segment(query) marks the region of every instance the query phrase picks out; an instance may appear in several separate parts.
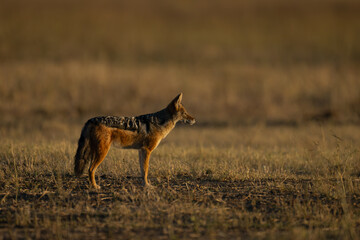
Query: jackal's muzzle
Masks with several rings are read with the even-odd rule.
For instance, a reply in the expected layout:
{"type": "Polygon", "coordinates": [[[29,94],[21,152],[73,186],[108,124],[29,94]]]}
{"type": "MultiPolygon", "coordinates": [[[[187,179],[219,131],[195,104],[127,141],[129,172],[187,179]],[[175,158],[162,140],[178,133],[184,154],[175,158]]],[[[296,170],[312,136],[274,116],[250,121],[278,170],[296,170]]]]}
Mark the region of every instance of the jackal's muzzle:
{"type": "Polygon", "coordinates": [[[195,118],[194,118],[188,114],[187,113],[183,120],[184,123],[191,125],[195,124],[196,121],[195,118]]]}
{"type": "Polygon", "coordinates": [[[191,125],[195,124],[196,120],[194,119],[190,120],[185,120],[185,123],[191,125]]]}

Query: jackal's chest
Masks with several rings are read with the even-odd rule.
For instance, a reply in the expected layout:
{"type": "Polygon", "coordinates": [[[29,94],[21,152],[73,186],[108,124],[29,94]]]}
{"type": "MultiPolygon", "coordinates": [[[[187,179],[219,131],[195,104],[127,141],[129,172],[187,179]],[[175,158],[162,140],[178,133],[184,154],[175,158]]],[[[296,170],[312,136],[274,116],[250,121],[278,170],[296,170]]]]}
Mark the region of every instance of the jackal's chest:
{"type": "Polygon", "coordinates": [[[165,125],[152,130],[146,137],[146,147],[150,149],[154,149],[158,146],[162,139],[164,139],[171,131],[174,127],[173,123],[168,125],[165,125]]]}
{"type": "Polygon", "coordinates": [[[175,125],[175,124],[171,122],[171,123],[166,124],[160,128],[159,132],[157,133],[160,135],[161,139],[163,139],[174,129],[175,125]]]}
{"type": "Polygon", "coordinates": [[[170,129],[170,127],[166,129],[160,134],[162,135],[162,139],[166,138],[169,133],[170,133],[173,128],[172,126],[170,129]]]}

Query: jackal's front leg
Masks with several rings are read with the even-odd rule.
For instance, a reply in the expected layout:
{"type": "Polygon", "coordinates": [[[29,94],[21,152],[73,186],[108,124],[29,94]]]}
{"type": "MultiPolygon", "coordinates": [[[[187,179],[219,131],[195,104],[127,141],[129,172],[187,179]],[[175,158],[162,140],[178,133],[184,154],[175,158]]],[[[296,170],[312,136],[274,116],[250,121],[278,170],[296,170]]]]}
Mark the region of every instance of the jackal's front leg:
{"type": "Polygon", "coordinates": [[[151,151],[150,151],[147,149],[140,149],[139,152],[139,159],[140,169],[141,175],[143,179],[143,183],[145,186],[149,186],[151,184],[149,184],[147,179],[148,175],[149,163],[151,151]]]}

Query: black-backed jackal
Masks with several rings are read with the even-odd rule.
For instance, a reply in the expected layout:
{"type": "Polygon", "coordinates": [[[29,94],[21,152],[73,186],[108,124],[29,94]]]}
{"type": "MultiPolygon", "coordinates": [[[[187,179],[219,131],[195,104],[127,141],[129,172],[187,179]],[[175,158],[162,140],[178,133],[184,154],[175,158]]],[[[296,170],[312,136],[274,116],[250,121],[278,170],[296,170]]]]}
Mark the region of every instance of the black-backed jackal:
{"type": "Polygon", "coordinates": [[[92,186],[97,189],[100,188],[96,183],[95,178],[95,172],[97,168],[105,158],[112,142],[118,143],[122,148],[129,149],[139,149],[139,156],[140,170],[145,185],[149,185],[147,178],[149,165],[150,154],[175,126],[178,121],[183,121],[191,125],[195,123],[195,119],[189,115],[181,103],[182,97],[181,93],[164,109],[154,113],[132,117],[123,117],[109,116],[97,117],[89,119],[84,126],[81,133],[75,158],[75,164],[74,169],[77,176],[82,174],[87,163],[90,162],[89,173],[89,179],[92,186]]]}

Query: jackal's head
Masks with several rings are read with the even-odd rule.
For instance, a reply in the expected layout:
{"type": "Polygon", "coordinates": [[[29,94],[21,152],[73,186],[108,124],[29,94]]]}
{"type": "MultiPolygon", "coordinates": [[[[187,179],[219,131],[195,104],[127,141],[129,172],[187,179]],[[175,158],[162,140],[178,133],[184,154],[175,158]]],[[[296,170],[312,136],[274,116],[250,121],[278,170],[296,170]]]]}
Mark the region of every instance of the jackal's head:
{"type": "Polygon", "coordinates": [[[196,122],[194,118],[190,115],[189,115],[184,107],[181,103],[182,97],[182,93],[181,93],[176,97],[175,97],[167,107],[173,115],[175,121],[182,121],[185,123],[192,125],[196,122]]]}

